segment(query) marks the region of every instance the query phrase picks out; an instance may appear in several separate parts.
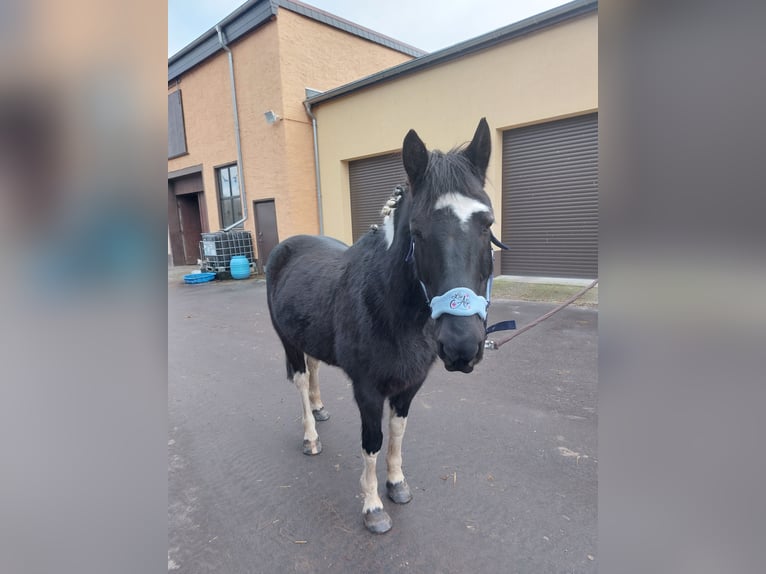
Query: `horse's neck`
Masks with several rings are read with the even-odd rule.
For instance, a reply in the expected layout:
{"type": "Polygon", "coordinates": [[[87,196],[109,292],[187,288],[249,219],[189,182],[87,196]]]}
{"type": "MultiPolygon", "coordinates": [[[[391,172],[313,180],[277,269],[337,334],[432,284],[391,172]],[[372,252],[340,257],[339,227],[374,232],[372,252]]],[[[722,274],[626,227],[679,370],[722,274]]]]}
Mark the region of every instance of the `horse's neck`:
{"type": "Polygon", "coordinates": [[[421,285],[415,273],[414,260],[407,260],[412,241],[409,230],[408,209],[403,209],[399,215],[403,219],[397,222],[393,243],[387,250],[384,260],[388,279],[386,283],[386,298],[391,304],[391,312],[399,313],[409,321],[425,322],[429,314],[425,313],[426,306],[421,285]]]}

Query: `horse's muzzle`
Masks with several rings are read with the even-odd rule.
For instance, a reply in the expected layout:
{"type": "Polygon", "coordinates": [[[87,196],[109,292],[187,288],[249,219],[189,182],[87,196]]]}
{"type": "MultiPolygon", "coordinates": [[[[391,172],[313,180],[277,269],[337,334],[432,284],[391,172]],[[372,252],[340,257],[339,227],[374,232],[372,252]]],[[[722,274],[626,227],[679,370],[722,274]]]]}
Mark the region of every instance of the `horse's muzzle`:
{"type": "Polygon", "coordinates": [[[480,362],[483,356],[485,333],[484,323],[477,315],[462,317],[448,315],[444,315],[437,320],[437,352],[448,371],[459,371],[470,374],[476,364],[480,362]]]}

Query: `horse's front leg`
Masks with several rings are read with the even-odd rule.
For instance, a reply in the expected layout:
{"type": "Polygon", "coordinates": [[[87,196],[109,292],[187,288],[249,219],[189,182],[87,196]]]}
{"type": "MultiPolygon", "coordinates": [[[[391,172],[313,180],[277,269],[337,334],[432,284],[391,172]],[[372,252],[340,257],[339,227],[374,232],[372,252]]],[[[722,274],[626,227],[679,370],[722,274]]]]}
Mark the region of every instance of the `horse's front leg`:
{"type": "Polygon", "coordinates": [[[364,466],[360,479],[360,483],[363,493],[363,518],[366,528],[373,533],[383,533],[389,531],[392,525],[391,518],[385,510],[378,494],[378,482],[376,472],[377,457],[381,449],[383,437],[381,427],[383,408],[385,398],[372,388],[362,389],[360,384],[354,382],[354,395],[361,414],[362,424],[362,455],[364,466]]]}
{"type": "Polygon", "coordinates": [[[388,497],[397,504],[405,504],[411,501],[412,494],[402,471],[402,444],[407,422],[407,417],[412,400],[422,384],[422,382],[390,398],[389,438],[387,456],[387,476],[386,487],[388,497]]]}

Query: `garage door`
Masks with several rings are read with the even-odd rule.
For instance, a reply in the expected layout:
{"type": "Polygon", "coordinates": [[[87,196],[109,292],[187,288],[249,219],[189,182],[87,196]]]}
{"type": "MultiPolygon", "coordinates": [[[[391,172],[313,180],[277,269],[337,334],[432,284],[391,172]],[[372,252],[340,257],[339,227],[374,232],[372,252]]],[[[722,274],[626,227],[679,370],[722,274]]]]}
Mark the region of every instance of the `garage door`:
{"type": "Polygon", "coordinates": [[[367,232],[372,224],[379,224],[383,221],[380,213],[382,208],[392,193],[395,186],[406,183],[407,177],[403,167],[400,153],[382,156],[349,162],[350,195],[351,205],[353,242],[367,232]]]}
{"type": "Polygon", "coordinates": [[[503,139],[503,174],[502,239],[511,249],[502,253],[502,273],[510,275],[591,278],[598,277],[598,129],[596,113],[505,131],[503,139]]]}

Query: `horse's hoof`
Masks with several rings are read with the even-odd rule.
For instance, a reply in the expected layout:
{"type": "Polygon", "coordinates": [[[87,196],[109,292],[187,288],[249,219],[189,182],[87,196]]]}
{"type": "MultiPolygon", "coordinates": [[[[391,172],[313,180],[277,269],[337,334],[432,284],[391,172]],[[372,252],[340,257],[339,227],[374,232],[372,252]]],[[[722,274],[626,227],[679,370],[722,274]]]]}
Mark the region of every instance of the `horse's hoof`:
{"type": "Polygon", "coordinates": [[[390,530],[392,526],[392,520],[386,511],[382,508],[378,508],[363,513],[364,525],[371,532],[377,534],[381,534],[390,530]]]}
{"type": "Polygon", "coordinates": [[[316,410],[312,410],[312,413],[316,421],[324,421],[329,420],[330,416],[329,412],[324,408],[326,407],[322,407],[316,410]]]}
{"type": "Polygon", "coordinates": [[[315,441],[311,441],[307,439],[304,439],[303,444],[303,453],[307,455],[318,455],[322,450],[322,446],[321,442],[318,437],[315,441]]]}
{"type": "Polygon", "coordinates": [[[390,482],[386,481],[387,496],[394,502],[398,504],[404,504],[409,503],[412,499],[412,493],[405,479],[402,481],[394,484],[390,482]]]}

